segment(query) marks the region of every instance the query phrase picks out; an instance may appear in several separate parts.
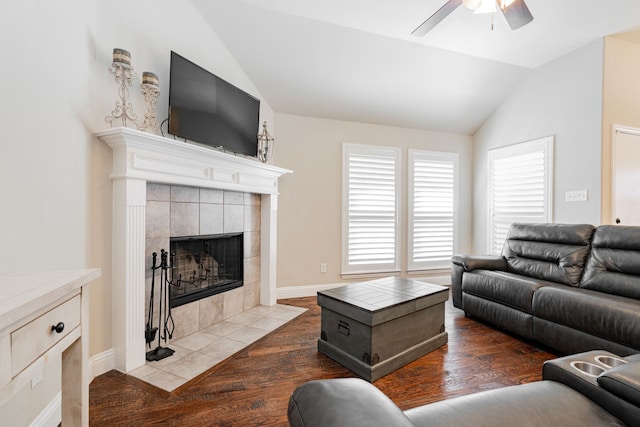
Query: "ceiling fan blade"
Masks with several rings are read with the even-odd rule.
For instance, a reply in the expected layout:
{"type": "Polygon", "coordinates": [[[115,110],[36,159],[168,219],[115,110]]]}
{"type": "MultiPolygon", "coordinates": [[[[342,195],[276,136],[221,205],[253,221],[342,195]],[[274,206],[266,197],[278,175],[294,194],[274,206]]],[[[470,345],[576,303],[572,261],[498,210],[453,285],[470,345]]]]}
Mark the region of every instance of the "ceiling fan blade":
{"type": "Polygon", "coordinates": [[[501,0],[496,0],[499,9],[501,10],[512,30],[515,30],[522,27],[530,22],[534,19],[532,15],[524,1],[525,0],[516,0],[510,5],[506,7],[506,10],[503,10],[501,4],[501,0]]]}
{"type": "Polygon", "coordinates": [[[443,6],[424,22],[411,33],[414,36],[423,36],[431,30],[438,24],[458,7],[462,4],[462,0],[448,0],[443,6]]]}

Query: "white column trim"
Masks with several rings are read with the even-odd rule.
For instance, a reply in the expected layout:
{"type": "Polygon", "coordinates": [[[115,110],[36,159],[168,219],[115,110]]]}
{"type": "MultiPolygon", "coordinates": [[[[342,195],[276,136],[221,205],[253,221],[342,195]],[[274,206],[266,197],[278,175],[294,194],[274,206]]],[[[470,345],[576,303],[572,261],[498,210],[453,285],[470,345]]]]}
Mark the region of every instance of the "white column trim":
{"type": "Polygon", "coordinates": [[[261,262],[261,271],[260,304],[270,306],[275,305],[277,300],[276,287],[276,263],[277,241],[277,200],[278,196],[274,194],[263,194],[261,202],[261,240],[260,244],[261,262]]]}

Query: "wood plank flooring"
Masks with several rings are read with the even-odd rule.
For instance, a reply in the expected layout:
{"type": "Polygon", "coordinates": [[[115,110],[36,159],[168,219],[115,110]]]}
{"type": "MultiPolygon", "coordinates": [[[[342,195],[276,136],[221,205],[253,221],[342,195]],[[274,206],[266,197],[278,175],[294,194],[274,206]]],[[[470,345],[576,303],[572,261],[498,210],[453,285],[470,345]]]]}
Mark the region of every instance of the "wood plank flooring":
{"type": "MultiPolygon", "coordinates": [[[[95,427],[104,426],[287,426],[286,414],[289,395],[298,385],[313,379],[344,377],[354,377],[352,373],[327,357],[317,352],[317,342],[320,332],[320,310],[314,297],[283,300],[277,302],[309,308],[307,312],[171,393],[153,387],[135,378],[113,370],[94,379],[90,386],[90,425],[95,427]]],[[[373,383],[403,409],[479,391],[539,380],[543,361],[559,356],[547,349],[508,334],[468,317],[452,306],[449,299],[446,306],[446,326],[449,336],[448,344],[373,383]]]]}

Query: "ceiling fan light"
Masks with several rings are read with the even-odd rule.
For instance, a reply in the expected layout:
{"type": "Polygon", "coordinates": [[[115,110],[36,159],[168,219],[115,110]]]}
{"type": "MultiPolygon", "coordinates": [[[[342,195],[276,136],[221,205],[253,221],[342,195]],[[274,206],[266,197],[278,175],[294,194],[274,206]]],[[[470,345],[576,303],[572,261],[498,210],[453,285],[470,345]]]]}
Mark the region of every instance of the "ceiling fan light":
{"type": "Polygon", "coordinates": [[[493,13],[496,9],[496,1],[494,0],[481,0],[479,6],[474,10],[474,14],[480,14],[493,13]]]}
{"type": "Polygon", "coordinates": [[[481,5],[482,1],[483,0],[463,0],[462,2],[465,7],[471,10],[475,10],[481,5]]]}

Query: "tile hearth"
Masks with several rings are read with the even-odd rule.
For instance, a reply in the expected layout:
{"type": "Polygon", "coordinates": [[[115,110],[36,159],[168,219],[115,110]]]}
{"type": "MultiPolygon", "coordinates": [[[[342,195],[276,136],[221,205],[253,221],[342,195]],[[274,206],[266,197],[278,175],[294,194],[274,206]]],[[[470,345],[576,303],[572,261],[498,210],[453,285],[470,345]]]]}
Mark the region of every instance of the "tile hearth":
{"type": "MultiPolygon", "coordinates": [[[[195,333],[163,345],[172,349],[176,352],[171,356],[159,361],[148,362],[143,366],[130,372],[129,374],[159,388],[170,392],[263,337],[306,311],[308,309],[287,305],[277,304],[273,306],[258,306],[195,333]]],[[[152,344],[157,345],[157,341],[152,344]]]]}

